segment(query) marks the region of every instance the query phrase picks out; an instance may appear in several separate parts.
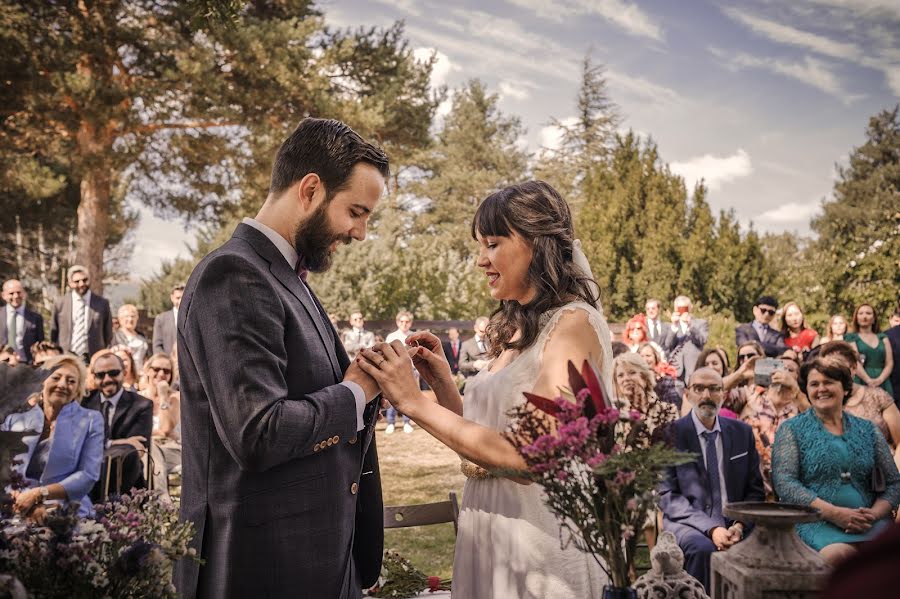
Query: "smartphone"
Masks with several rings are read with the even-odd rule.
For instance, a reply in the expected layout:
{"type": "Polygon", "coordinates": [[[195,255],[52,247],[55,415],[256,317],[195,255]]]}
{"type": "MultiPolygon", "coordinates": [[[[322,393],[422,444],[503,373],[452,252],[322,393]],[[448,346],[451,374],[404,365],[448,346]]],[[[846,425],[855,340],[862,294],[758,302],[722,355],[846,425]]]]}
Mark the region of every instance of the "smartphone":
{"type": "Polygon", "coordinates": [[[755,361],[754,372],[754,383],[760,386],[767,387],[771,385],[771,376],[776,371],[785,369],[781,360],[776,358],[762,358],[755,361]]]}

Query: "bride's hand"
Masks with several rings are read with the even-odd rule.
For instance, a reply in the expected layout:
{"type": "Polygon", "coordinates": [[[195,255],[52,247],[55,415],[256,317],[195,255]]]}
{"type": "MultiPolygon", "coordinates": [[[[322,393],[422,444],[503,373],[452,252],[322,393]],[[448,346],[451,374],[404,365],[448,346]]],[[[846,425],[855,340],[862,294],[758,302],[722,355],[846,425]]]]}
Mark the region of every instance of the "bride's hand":
{"type": "Polygon", "coordinates": [[[410,416],[408,406],[423,398],[418,383],[414,375],[414,370],[406,349],[398,339],[389,344],[385,343],[379,344],[370,349],[362,349],[357,357],[357,362],[361,369],[375,380],[381,389],[384,397],[398,410],[410,416]]]}
{"type": "Polygon", "coordinates": [[[453,378],[449,364],[444,353],[442,344],[439,338],[428,332],[419,332],[409,336],[406,341],[411,350],[413,364],[427,384],[434,389],[441,383],[452,382],[453,378]]]}

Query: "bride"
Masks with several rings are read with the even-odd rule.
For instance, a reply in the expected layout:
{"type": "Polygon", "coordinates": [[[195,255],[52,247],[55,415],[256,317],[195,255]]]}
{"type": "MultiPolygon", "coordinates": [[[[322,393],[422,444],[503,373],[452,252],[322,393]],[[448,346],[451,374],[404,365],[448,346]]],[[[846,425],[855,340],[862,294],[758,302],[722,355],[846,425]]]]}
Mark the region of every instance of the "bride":
{"type": "Polygon", "coordinates": [[[599,597],[606,578],[600,565],[589,555],[573,548],[555,517],[545,506],[541,489],[520,479],[498,478],[491,472],[526,468],[516,448],[502,434],[509,429],[509,410],[524,401],[523,391],[555,398],[560,387],[568,387],[568,360],[580,366],[585,358],[595,361],[610,389],[611,361],[610,333],[599,306],[597,289],[574,233],[569,206],[549,184],[534,180],[498,191],[481,202],[471,228],[480,248],[477,265],[485,271],[492,298],[501,301],[487,328],[490,365],[466,383],[465,401],[460,397],[438,338],[429,333],[415,333],[406,340],[408,348],[397,342],[362,352],[359,364],[379,382],[384,394],[394,406],[463,458],[463,471],[467,477],[460,511],[453,572],[453,595],[467,599],[599,597]],[[411,375],[408,356],[437,396],[437,403],[426,400],[411,375]]]}

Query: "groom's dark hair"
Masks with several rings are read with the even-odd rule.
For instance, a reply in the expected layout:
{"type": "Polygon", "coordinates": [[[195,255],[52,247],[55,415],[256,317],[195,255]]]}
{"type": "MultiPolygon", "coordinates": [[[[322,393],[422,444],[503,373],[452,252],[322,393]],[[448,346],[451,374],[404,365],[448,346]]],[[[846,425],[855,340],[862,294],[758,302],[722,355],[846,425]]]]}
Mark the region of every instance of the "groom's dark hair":
{"type": "Polygon", "coordinates": [[[361,162],[372,164],[386,180],[390,176],[389,159],[382,150],[364,139],[343,122],[331,119],[305,118],[279,148],[272,171],[269,194],[280,194],[309,173],[316,173],[325,185],[327,201],[346,186],[354,166],[361,162]]]}

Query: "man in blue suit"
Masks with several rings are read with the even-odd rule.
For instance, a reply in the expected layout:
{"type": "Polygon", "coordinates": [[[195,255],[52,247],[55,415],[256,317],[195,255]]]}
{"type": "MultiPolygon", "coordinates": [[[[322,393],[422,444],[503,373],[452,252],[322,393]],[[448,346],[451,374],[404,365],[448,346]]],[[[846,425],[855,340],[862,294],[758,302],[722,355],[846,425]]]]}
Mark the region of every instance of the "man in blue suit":
{"type": "Polygon", "coordinates": [[[710,591],[710,554],[715,551],[725,551],[744,537],[745,524],[724,517],[722,507],[728,503],[747,501],[765,501],[765,495],[759,460],[751,427],[739,421],[718,417],[718,412],[724,400],[724,385],[721,376],[711,368],[700,368],[693,373],[686,389],[686,398],[693,406],[691,412],[674,423],[674,444],[677,449],[698,455],[696,461],[671,468],[660,488],[660,507],[663,513],[663,529],[674,533],[685,555],[685,570],[697,579],[710,591]]]}
{"type": "Polygon", "coordinates": [[[757,341],[762,345],[767,357],[778,357],[788,349],[782,332],[770,325],[775,318],[778,306],[777,300],[771,296],[763,296],[758,298],[753,308],[754,320],[749,323],[742,324],[737,327],[735,332],[736,338],[736,346],[740,347],[750,341],[757,341]]]}

